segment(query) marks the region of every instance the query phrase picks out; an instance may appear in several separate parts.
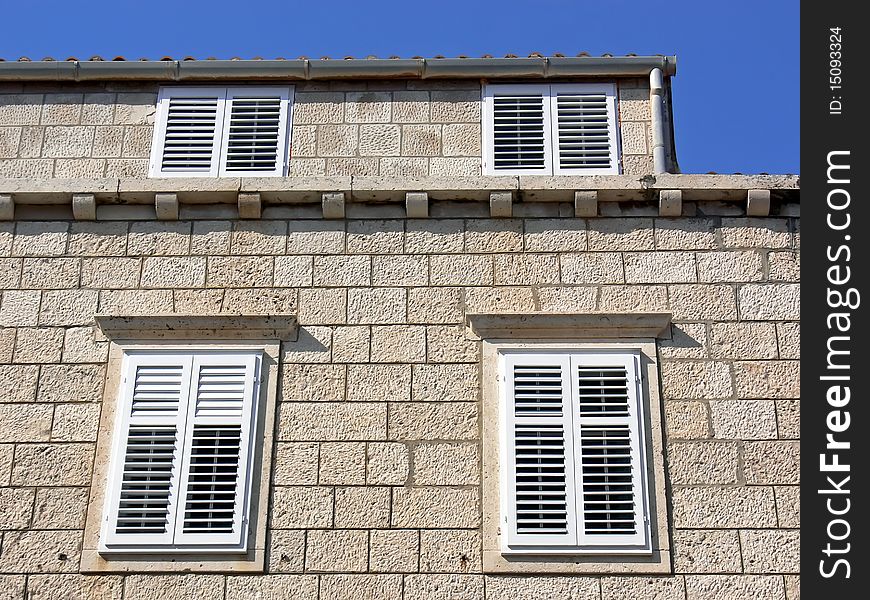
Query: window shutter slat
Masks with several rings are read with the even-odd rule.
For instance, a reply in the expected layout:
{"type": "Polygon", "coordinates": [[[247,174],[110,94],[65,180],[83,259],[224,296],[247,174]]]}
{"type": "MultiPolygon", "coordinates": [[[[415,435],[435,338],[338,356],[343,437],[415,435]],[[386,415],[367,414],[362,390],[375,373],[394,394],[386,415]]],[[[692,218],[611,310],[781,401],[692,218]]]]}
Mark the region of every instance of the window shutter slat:
{"type": "Polygon", "coordinates": [[[642,548],[648,545],[647,500],[643,454],[644,450],[639,372],[639,354],[575,354],[571,361],[572,382],[574,387],[575,427],[579,490],[577,498],[578,535],[581,546],[626,547],[642,548]]]}
{"type": "Polygon", "coordinates": [[[162,355],[133,355],[126,358],[123,368],[124,380],[120,396],[118,434],[113,448],[110,484],[107,493],[107,517],[100,540],[109,548],[138,547],[157,544],[170,544],[173,538],[186,415],[191,357],[167,354],[162,355]]]}
{"type": "Polygon", "coordinates": [[[190,433],[185,446],[179,509],[177,513],[175,540],[177,544],[243,547],[246,540],[252,446],[250,439],[254,414],[259,361],[255,354],[216,354],[195,356],[193,367],[193,379],[189,412],[190,433]]]}
{"type": "Polygon", "coordinates": [[[568,357],[555,355],[507,355],[505,359],[504,368],[506,439],[506,460],[503,468],[508,487],[502,512],[506,516],[507,542],[511,548],[550,546],[573,546],[577,544],[574,487],[574,462],[568,357]]]}
{"type": "Polygon", "coordinates": [[[227,92],[227,106],[224,118],[224,138],[222,143],[221,176],[256,176],[283,175],[286,158],[286,141],[288,130],[290,104],[289,99],[290,88],[268,87],[263,88],[248,87],[244,88],[230,88],[227,92]]]}
{"type": "Polygon", "coordinates": [[[615,91],[612,85],[587,84],[551,85],[551,101],[555,173],[576,175],[618,173],[615,98],[615,91]]]}
{"type": "Polygon", "coordinates": [[[158,117],[151,157],[151,176],[164,177],[202,175],[217,177],[224,116],[225,92],[223,88],[204,88],[162,88],[158,102],[158,117]]]}

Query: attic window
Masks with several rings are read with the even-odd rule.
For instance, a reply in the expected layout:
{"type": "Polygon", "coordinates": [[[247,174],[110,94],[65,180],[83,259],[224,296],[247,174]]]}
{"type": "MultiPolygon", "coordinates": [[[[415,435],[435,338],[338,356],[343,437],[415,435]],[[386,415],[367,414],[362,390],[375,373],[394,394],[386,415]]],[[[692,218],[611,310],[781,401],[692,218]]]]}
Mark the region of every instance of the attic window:
{"type": "Polygon", "coordinates": [[[162,87],[158,96],[157,116],[149,172],[152,177],[282,176],[286,174],[289,137],[292,87],[162,87]]]}
{"type": "Polygon", "coordinates": [[[589,84],[543,84],[488,85],[484,92],[484,173],[490,175],[520,175],[524,174],[571,175],[614,174],[619,173],[619,163],[616,121],[615,85],[607,83],[589,84]]]}

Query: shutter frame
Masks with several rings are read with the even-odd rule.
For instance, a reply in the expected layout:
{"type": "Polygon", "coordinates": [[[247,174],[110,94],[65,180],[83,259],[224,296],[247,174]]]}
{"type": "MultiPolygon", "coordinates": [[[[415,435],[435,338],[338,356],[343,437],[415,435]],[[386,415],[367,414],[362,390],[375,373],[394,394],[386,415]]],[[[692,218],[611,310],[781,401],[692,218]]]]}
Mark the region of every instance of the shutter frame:
{"type": "Polygon", "coordinates": [[[102,523],[98,545],[100,552],[112,553],[203,552],[246,552],[249,533],[249,516],[252,492],[252,471],[255,446],[253,438],[260,392],[260,374],[263,350],[246,351],[131,351],[124,354],[121,368],[122,378],[119,390],[102,523]],[[167,510],[166,531],[161,534],[116,533],[115,528],[118,518],[130,425],[161,427],[175,426],[175,447],[171,486],[171,502],[167,510]],[[233,531],[229,533],[187,533],[183,532],[187,486],[190,473],[191,439],[196,425],[213,426],[238,426],[240,443],[233,515],[233,531]],[[138,367],[168,366],[182,366],[181,381],[179,387],[179,407],[175,416],[132,416],[133,395],[138,367]],[[202,365],[243,365],[245,370],[241,414],[225,410],[213,410],[206,416],[196,414],[198,384],[195,376],[202,365]]]}
{"type": "Polygon", "coordinates": [[[571,383],[569,376],[569,362],[568,355],[520,353],[506,353],[501,356],[499,368],[502,387],[500,412],[501,418],[501,454],[500,458],[502,489],[500,496],[504,546],[507,551],[526,551],[535,552],[547,548],[560,548],[569,549],[577,546],[577,523],[576,514],[574,453],[572,449],[571,383]],[[516,433],[518,425],[541,428],[561,426],[563,435],[566,515],[566,532],[562,534],[532,534],[519,532],[516,513],[519,502],[518,494],[517,453],[516,433]],[[514,409],[516,401],[514,378],[515,369],[518,365],[559,367],[561,373],[562,397],[562,414],[558,416],[517,416],[514,409]]]}
{"type": "Polygon", "coordinates": [[[189,389],[188,385],[191,362],[190,356],[177,353],[125,355],[122,364],[122,382],[119,397],[112,447],[106,498],[100,538],[100,546],[107,551],[158,545],[170,545],[173,539],[175,522],[174,514],[177,503],[189,389]],[[133,426],[175,428],[175,446],[171,480],[168,487],[169,501],[165,534],[117,533],[116,528],[120,512],[121,496],[124,485],[124,473],[129,443],[130,431],[133,426]],[[179,405],[175,416],[132,415],[134,393],[139,367],[179,366],[182,370],[179,391],[179,405]]]}
{"type": "Polygon", "coordinates": [[[483,152],[484,174],[489,175],[546,175],[552,173],[552,129],[549,124],[551,119],[551,104],[548,99],[550,86],[545,84],[497,84],[485,86],[483,92],[483,115],[484,119],[483,136],[483,152]],[[495,164],[496,147],[495,136],[495,101],[498,96],[526,96],[540,93],[542,100],[542,133],[544,164],[539,167],[529,167],[497,168],[495,164]]]}
{"type": "Polygon", "coordinates": [[[252,436],[256,414],[257,399],[259,394],[259,370],[261,362],[260,353],[217,353],[194,355],[191,373],[190,392],[184,450],[175,520],[175,544],[181,546],[228,546],[241,551],[246,550],[251,494],[251,471],[254,446],[252,436]],[[235,497],[232,521],[233,531],[224,533],[197,533],[185,532],[188,495],[190,490],[193,439],[197,428],[231,428],[236,426],[240,427],[235,497]],[[221,415],[197,415],[197,406],[200,389],[200,369],[210,366],[245,366],[244,387],[241,413],[237,416],[227,414],[221,415]]]}
{"type": "Polygon", "coordinates": [[[552,140],[552,156],[553,174],[558,175],[579,175],[620,174],[620,154],[618,129],[618,112],[616,108],[616,85],[612,83],[571,83],[569,84],[551,84],[550,89],[552,140]],[[569,168],[562,165],[560,150],[561,137],[559,126],[558,97],[561,93],[566,95],[575,94],[583,95],[604,94],[607,113],[607,125],[609,149],[608,157],[610,164],[606,167],[569,168]]]}
{"type": "Polygon", "coordinates": [[[282,176],[286,175],[289,158],[291,114],[292,108],[293,86],[241,86],[225,88],[225,106],[222,129],[223,133],[220,143],[220,159],[218,172],[221,177],[261,177],[282,176]],[[275,155],[275,166],[272,170],[244,169],[231,169],[228,164],[228,156],[230,152],[229,143],[235,126],[233,108],[236,101],[242,98],[277,98],[279,103],[276,146],[275,155]]]}
{"type": "Polygon", "coordinates": [[[203,86],[201,87],[161,87],[158,94],[155,128],[150,157],[149,170],[149,177],[217,177],[219,172],[221,143],[223,126],[226,94],[226,87],[203,86]],[[171,103],[173,99],[186,97],[214,97],[216,104],[215,120],[211,148],[211,158],[208,170],[183,169],[171,170],[164,168],[163,161],[166,145],[171,103]]]}
{"type": "Polygon", "coordinates": [[[574,402],[575,426],[574,433],[578,488],[577,500],[578,537],[580,548],[626,550],[632,550],[649,553],[651,549],[649,518],[649,500],[646,467],[646,440],[644,424],[644,405],[642,389],[639,351],[597,351],[573,353],[571,359],[572,398],[574,402]],[[627,427],[630,439],[632,488],[635,500],[633,504],[635,532],[628,534],[587,534],[584,507],[584,494],[586,490],[585,471],[582,455],[584,442],[583,426],[590,427],[627,427]],[[582,367],[601,367],[620,366],[626,369],[629,414],[625,416],[606,416],[599,414],[582,415],[580,408],[578,369],[582,367]]]}

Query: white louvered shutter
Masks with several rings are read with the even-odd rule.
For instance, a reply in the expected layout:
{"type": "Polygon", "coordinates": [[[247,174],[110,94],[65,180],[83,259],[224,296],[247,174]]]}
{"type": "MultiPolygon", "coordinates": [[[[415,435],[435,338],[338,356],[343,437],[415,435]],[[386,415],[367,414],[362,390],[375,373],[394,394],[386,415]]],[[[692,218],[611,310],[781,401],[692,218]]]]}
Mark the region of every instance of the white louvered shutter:
{"type": "Polygon", "coordinates": [[[642,405],[640,401],[639,355],[634,353],[578,353],[571,357],[571,377],[573,386],[575,446],[578,485],[577,506],[579,543],[581,547],[591,547],[643,549],[648,547],[647,499],[642,418],[642,405]]]}
{"type": "Polygon", "coordinates": [[[247,536],[250,471],[252,456],[251,431],[255,414],[259,361],[255,354],[204,354],[193,357],[191,395],[187,418],[188,422],[176,523],[175,543],[181,545],[230,546],[243,549],[247,536]]]}
{"type": "Polygon", "coordinates": [[[108,548],[116,548],[171,544],[173,539],[183,445],[189,385],[190,356],[171,354],[156,355],[134,355],[126,357],[119,401],[118,430],[113,446],[107,502],[101,539],[108,548]]]}
{"type": "Polygon", "coordinates": [[[290,104],[290,89],[286,87],[241,87],[228,89],[226,95],[226,108],[224,116],[220,176],[279,176],[284,175],[287,157],[287,144],[290,104]]]}
{"type": "Polygon", "coordinates": [[[611,84],[565,84],[550,86],[554,173],[561,175],[618,174],[618,162],[616,122],[615,87],[611,84]]]}
{"type": "Polygon", "coordinates": [[[504,358],[503,368],[505,396],[502,476],[507,488],[502,500],[503,525],[507,534],[507,545],[512,549],[547,546],[552,547],[577,546],[575,508],[574,455],[572,445],[571,390],[568,355],[550,354],[507,354],[504,358]]]}
{"type": "Polygon", "coordinates": [[[155,135],[151,153],[150,176],[157,177],[218,176],[226,92],[225,88],[205,87],[167,87],[160,90],[158,101],[155,135]]]}
{"type": "Polygon", "coordinates": [[[492,175],[547,174],[552,173],[550,113],[551,107],[548,96],[549,85],[493,85],[486,87],[484,101],[485,120],[484,135],[484,154],[485,172],[492,175]]]}

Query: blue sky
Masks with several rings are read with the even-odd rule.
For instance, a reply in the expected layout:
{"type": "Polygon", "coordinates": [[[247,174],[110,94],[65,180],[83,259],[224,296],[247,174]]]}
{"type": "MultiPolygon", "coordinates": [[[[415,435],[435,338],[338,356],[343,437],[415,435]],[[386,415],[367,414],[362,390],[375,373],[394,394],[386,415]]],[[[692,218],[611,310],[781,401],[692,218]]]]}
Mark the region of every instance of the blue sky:
{"type": "Polygon", "coordinates": [[[611,0],[441,0],[437,2],[354,0],[227,2],[220,0],[176,2],[115,0],[16,2],[6,0],[1,7],[5,28],[0,40],[0,57],[12,61],[23,55],[33,59],[101,56],[198,58],[332,56],[468,56],[543,53],[677,54],[679,71],[673,81],[678,158],[683,172],[799,173],[799,2],[779,0],[731,1],[711,3],[674,0],[667,2],[611,0]]]}

